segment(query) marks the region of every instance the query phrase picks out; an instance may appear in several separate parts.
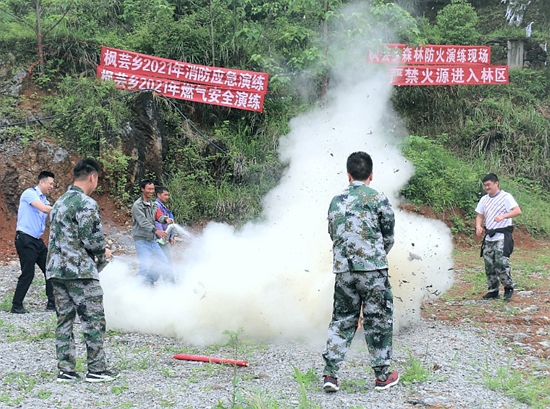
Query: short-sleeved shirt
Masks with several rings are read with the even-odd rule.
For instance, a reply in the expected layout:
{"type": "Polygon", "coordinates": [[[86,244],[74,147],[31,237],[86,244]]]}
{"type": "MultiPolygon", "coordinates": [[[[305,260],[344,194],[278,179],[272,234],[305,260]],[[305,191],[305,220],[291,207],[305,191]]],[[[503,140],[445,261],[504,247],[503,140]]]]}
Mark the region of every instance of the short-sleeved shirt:
{"type": "Polygon", "coordinates": [[[394,243],[394,232],[395,218],[391,204],[385,195],[371,188],[361,181],[353,181],[344,192],[332,199],[328,213],[328,230],[333,242],[333,273],[360,271],[372,271],[388,268],[387,255],[394,243]]]}
{"type": "Polygon", "coordinates": [[[39,200],[46,205],[50,204],[45,195],[41,191],[38,186],[36,186],[25,190],[21,195],[19,205],[17,217],[17,225],[16,230],[23,232],[33,237],[38,238],[44,233],[48,215],[30,204],[38,199],[39,200]]]}
{"type": "MultiPolygon", "coordinates": [[[[475,210],[479,214],[483,215],[485,220],[485,225],[487,229],[491,230],[499,228],[504,228],[512,225],[513,223],[511,218],[505,219],[499,222],[495,222],[495,217],[506,214],[513,208],[518,206],[518,204],[512,195],[502,190],[500,190],[496,195],[492,196],[487,194],[481,198],[475,210]]],[[[492,237],[486,236],[485,241],[496,241],[504,239],[504,233],[497,233],[492,237]]]]}

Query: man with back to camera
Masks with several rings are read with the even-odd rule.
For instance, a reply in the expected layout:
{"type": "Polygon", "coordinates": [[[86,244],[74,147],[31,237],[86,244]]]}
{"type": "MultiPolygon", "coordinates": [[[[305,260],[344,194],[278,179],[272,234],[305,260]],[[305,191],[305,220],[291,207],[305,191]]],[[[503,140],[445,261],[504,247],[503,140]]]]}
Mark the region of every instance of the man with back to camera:
{"type": "MultiPolygon", "coordinates": [[[[30,312],[24,308],[23,301],[34,278],[36,264],[46,277],[46,266],[47,248],[40,236],[45,232],[46,220],[52,209],[47,197],[54,188],[54,174],[48,171],[43,171],[39,173],[37,186],[25,190],[21,195],[18,209],[15,245],[20,260],[21,272],[13,297],[11,312],[19,314],[30,312]]],[[[55,312],[55,302],[51,284],[46,279],[46,294],[48,300],[46,310],[55,312]]]]}
{"type": "MultiPolygon", "coordinates": [[[[168,223],[161,223],[158,221],[163,215],[173,220],[175,215],[167,208],[167,204],[170,198],[170,191],[164,186],[155,187],[157,209],[155,219],[155,225],[158,230],[166,231],[168,227],[168,223]]],[[[174,245],[175,241],[174,234],[174,230],[169,233],[167,231],[167,238],[163,239],[157,236],[162,242],[158,241],[161,248],[166,256],[167,262],[167,268],[163,273],[164,279],[168,282],[174,282],[174,275],[172,269],[171,251],[170,246],[174,245]]]]}
{"type": "Polygon", "coordinates": [[[373,164],[371,156],[364,152],[354,152],[347,158],[347,171],[349,186],[340,194],[333,198],[328,211],[328,231],[333,242],[333,272],[335,276],[334,297],[332,319],[329,325],[327,342],[323,357],[325,362],[323,388],[324,392],[335,392],[339,390],[338,381],[338,372],[356,332],[361,311],[363,309],[363,329],[371,360],[371,366],[375,375],[375,389],[384,390],[397,384],[399,380],[398,371],[388,371],[392,361],[393,316],[393,296],[389,280],[387,255],[394,243],[394,231],[395,219],[391,204],[385,195],[369,187],[373,177],[373,164]]]}
{"type": "Polygon", "coordinates": [[[57,320],[56,333],[56,354],[59,372],[57,378],[58,382],[76,382],[80,377],[76,372],[76,349],[73,330],[76,313],[80,316],[87,354],[87,372],[85,380],[92,383],[113,381],[117,375],[107,370],[105,353],[103,347],[105,337],[106,325],[103,303],[103,292],[99,279],[99,273],[111,256],[111,251],[107,248],[101,222],[99,204],[89,196],[98,187],[99,165],[94,159],[87,158],[80,161],[76,164],[73,171],[74,179],[73,184],[58,200],[52,208],[47,263],[47,276],[53,287],[56,301],[57,320]]]}
{"type": "Polygon", "coordinates": [[[481,236],[485,230],[481,251],[481,255],[484,259],[488,287],[488,291],[482,299],[498,299],[500,283],[504,286],[504,300],[508,301],[512,298],[514,290],[514,283],[512,278],[509,258],[513,250],[514,244],[512,235],[513,229],[512,218],[521,215],[522,211],[512,195],[500,189],[498,177],[492,173],[485,175],[482,181],[487,194],[481,198],[475,210],[477,214],[476,221],[476,235],[481,236]],[[481,227],[485,219],[485,228],[481,227]]]}
{"type": "MultiPolygon", "coordinates": [[[[166,271],[168,264],[166,257],[157,240],[157,238],[167,239],[167,233],[163,230],[158,230],[155,224],[157,208],[157,204],[153,197],[155,194],[155,186],[152,180],[147,179],[140,183],[141,197],[134,202],[132,209],[132,234],[134,241],[139,262],[138,276],[142,278],[146,284],[153,285],[161,276],[163,271],[166,271]]],[[[173,219],[163,215],[158,218],[158,222],[172,224],[173,219]]]]}

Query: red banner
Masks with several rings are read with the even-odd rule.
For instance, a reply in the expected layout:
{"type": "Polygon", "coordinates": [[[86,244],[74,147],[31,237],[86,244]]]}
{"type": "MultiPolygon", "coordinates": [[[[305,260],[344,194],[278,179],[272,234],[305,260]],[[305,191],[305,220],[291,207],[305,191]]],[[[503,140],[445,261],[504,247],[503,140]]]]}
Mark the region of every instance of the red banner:
{"type": "Polygon", "coordinates": [[[489,66],[473,65],[468,67],[446,66],[402,66],[390,68],[391,81],[393,85],[408,86],[419,86],[423,85],[427,86],[442,85],[485,85],[508,84],[508,66],[489,66]]]}
{"type": "Polygon", "coordinates": [[[252,111],[262,112],[265,92],[242,91],[237,89],[224,88],[178,81],[174,81],[170,79],[141,75],[136,75],[133,71],[118,69],[111,67],[98,66],[97,71],[98,78],[105,80],[114,80],[117,88],[132,90],[152,90],[166,97],[179,99],[252,111]]]}
{"type": "Polygon", "coordinates": [[[103,46],[101,52],[101,61],[100,65],[108,69],[117,70],[143,77],[164,78],[196,84],[202,84],[220,88],[258,93],[266,93],[269,75],[265,73],[204,66],[166,59],[103,46]]]}
{"type": "Polygon", "coordinates": [[[415,48],[404,44],[387,44],[387,50],[371,51],[368,52],[368,61],[372,63],[402,64],[415,65],[468,65],[479,64],[486,65],[490,64],[490,46],[468,46],[446,45],[432,45],[420,46],[415,48]]]}

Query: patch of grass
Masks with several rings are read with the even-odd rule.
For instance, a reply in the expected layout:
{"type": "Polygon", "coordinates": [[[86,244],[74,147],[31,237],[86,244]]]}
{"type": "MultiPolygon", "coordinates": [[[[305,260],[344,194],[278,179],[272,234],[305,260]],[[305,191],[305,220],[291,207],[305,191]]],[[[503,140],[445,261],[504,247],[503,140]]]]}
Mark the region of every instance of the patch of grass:
{"type": "Polygon", "coordinates": [[[5,293],[0,301],[0,310],[2,311],[9,312],[12,306],[12,298],[13,298],[12,294],[6,293],[5,293]]]}
{"type": "Polygon", "coordinates": [[[538,376],[531,374],[528,375],[512,369],[508,366],[505,367],[501,366],[497,368],[496,376],[488,372],[483,375],[484,385],[492,390],[501,391],[506,395],[512,397],[522,403],[528,404],[531,409],[544,409],[550,407],[550,399],[548,392],[550,389],[550,378],[544,375],[538,376]]]}
{"type": "Polygon", "coordinates": [[[50,318],[32,325],[31,329],[18,328],[13,325],[6,326],[7,338],[8,342],[29,341],[38,341],[44,339],[48,339],[55,338],[55,334],[56,320],[55,316],[51,316],[50,318]]]}
{"type": "Polygon", "coordinates": [[[111,387],[111,392],[115,395],[119,395],[123,393],[125,391],[129,389],[128,385],[116,385],[111,387]]]}
{"type": "Polygon", "coordinates": [[[39,399],[47,399],[53,394],[51,393],[53,392],[42,389],[38,391],[36,395],[39,399]]]}
{"type": "Polygon", "coordinates": [[[76,358],[76,362],[75,369],[76,372],[84,372],[87,364],[87,359],[85,358],[76,358]]]}
{"type": "Polygon", "coordinates": [[[164,367],[160,369],[162,370],[161,371],[165,377],[170,378],[174,378],[178,377],[178,375],[173,369],[164,367]]]}
{"type": "Polygon", "coordinates": [[[254,409],[278,409],[282,407],[271,395],[271,391],[254,390],[252,391],[242,391],[243,407],[254,409]]]}
{"type": "Polygon", "coordinates": [[[133,403],[127,402],[128,403],[123,403],[119,405],[116,406],[117,409],[127,409],[136,407],[137,406],[133,403]]]}
{"type": "Polygon", "coordinates": [[[20,372],[9,372],[4,375],[3,382],[4,385],[11,384],[15,385],[15,388],[21,392],[22,394],[26,394],[33,390],[36,385],[39,381],[37,378],[30,376],[20,372]]]}
{"type": "Polygon", "coordinates": [[[405,368],[401,377],[402,381],[406,383],[423,382],[427,381],[430,375],[430,371],[424,367],[421,361],[414,358],[410,350],[408,351],[409,359],[405,364],[405,368]]]}
{"type": "Polygon", "coordinates": [[[308,400],[307,393],[307,389],[311,387],[313,381],[318,379],[315,373],[315,369],[309,369],[306,373],[302,373],[296,366],[292,365],[293,369],[293,378],[298,382],[299,386],[299,399],[298,408],[303,409],[315,409],[319,408],[318,406],[308,400]]]}
{"type": "Polygon", "coordinates": [[[311,389],[315,383],[319,381],[319,377],[316,373],[315,368],[311,368],[304,373],[299,370],[296,366],[292,365],[293,371],[292,377],[300,384],[304,385],[306,389],[311,389]]]}
{"type": "Polygon", "coordinates": [[[343,380],[340,385],[340,389],[349,393],[361,393],[366,391],[367,387],[367,382],[363,379],[359,380],[343,380]]]}

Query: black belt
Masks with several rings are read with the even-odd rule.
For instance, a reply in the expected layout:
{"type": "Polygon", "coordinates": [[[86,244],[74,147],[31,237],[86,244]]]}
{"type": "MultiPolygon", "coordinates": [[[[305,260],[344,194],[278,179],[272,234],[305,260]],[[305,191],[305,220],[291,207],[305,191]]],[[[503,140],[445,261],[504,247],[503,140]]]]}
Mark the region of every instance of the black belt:
{"type": "Polygon", "coordinates": [[[16,234],[20,234],[25,235],[32,238],[36,240],[38,240],[41,238],[37,238],[22,231],[16,231],[16,234]]]}

